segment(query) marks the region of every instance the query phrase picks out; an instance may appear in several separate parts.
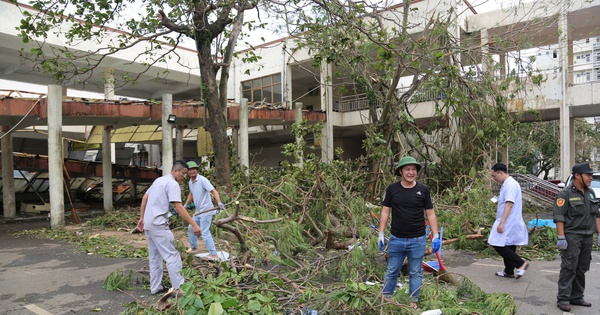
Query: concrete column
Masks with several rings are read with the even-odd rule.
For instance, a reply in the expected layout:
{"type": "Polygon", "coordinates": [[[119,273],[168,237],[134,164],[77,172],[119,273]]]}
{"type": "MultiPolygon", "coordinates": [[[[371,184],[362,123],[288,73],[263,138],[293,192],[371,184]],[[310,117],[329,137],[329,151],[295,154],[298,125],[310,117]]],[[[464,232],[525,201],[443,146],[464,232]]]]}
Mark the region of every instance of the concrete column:
{"type": "Polygon", "coordinates": [[[184,127],[179,125],[176,128],[176,143],[175,154],[176,160],[183,160],[183,137],[184,127]]]}
{"type": "MultiPolygon", "coordinates": [[[[102,134],[102,159],[103,181],[103,208],[105,212],[108,212],[114,210],[113,204],[112,169],[112,164],[116,162],[116,148],[115,144],[111,142],[111,134],[112,126],[105,125],[102,134]]],[[[114,69],[110,68],[107,68],[104,73],[104,96],[106,100],[115,100],[114,77],[114,69]]]]}
{"type": "Polygon", "coordinates": [[[137,183],[136,181],[132,179],[130,182],[131,186],[129,191],[130,191],[131,200],[135,202],[136,200],[137,202],[137,183]]]}
{"type": "Polygon", "coordinates": [[[292,89],[292,68],[291,66],[286,64],[286,68],[285,66],[286,72],[285,81],[283,82],[285,91],[285,97],[284,101],[286,105],[286,108],[290,108],[291,110],[293,100],[292,89]]]}
{"type": "Polygon", "coordinates": [[[1,141],[0,140],[1,148],[2,171],[1,169],[2,183],[3,209],[3,216],[6,218],[16,218],[16,212],[15,188],[14,183],[14,161],[12,151],[13,153],[13,136],[9,126],[2,126],[2,132],[0,133],[1,141]]]}
{"type": "Polygon", "coordinates": [[[64,181],[62,139],[62,87],[58,85],[48,85],[48,92],[48,162],[49,180],[50,202],[50,224],[51,228],[62,226],[65,224],[64,207],[64,181]]]}
{"type": "Polygon", "coordinates": [[[246,98],[242,98],[240,103],[239,116],[239,152],[240,164],[244,167],[246,167],[246,175],[249,175],[249,145],[248,126],[249,114],[248,105],[248,101],[246,98]]]}
{"type": "MultiPolygon", "coordinates": [[[[299,126],[302,122],[303,118],[302,114],[302,110],[303,104],[300,102],[296,102],[295,105],[295,123],[299,126]]],[[[303,148],[298,147],[296,153],[296,162],[298,166],[303,167],[303,148]]],[[[297,136],[295,140],[297,145],[300,146],[303,139],[301,137],[297,136]]]]}
{"type": "MultiPolygon", "coordinates": [[[[453,117],[453,109],[451,108],[448,113],[449,133],[450,131],[449,139],[451,146],[451,150],[456,150],[460,149],[462,145],[461,140],[461,136],[459,132],[460,117],[453,117]]],[[[460,25],[458,23],[453,26],[453,35],[457,45],[461,45],[460,39],[462,30],[460,25]]],[[[453,60],[453,64],[458,67],[462,67],[461,58],[461,53],[458,51],[453,60]]]]}
{"type": "Polygon", "coordinates": [[[487,45],[489,42],[489,37],[488,30],[483,28],[480,32],[481,42],[481,68],[484,73],[490,69],[491,69],[491,59],[489,55],[489,46],[487,45]]]}
{"type": "Polygon", "coordinates": [[[508,145],[507,145],[500,148],[501,158],[501,162],[508,166],[509,160],[509,154],[508,145]]]}
{"type": "Polygon", "coordinates": [[[104,126],[102,133],[102,164],[103,186],[103,208],[106,213],[113,210],[113,205],[112,168],[111,151],[112,153],[111,140],[111,132],[112,126],[104,126]]]}
{"type": "Polygon", "coordinates": [[[104,73],[104,95],[106,100],[115,100],[115,88],[114,69],[112,68],[107,68],[104,73]]]}
{"type": "Polygon", "coordinates": [[[567,16],[567,1],[562,1],[559,16],[559,54],[561,69],[563,95],[561,104],[559,117],[560,133],[560,174],[562,182],[566,181],[571,171],[572,164],[574,164],[574,142],[573,144],[574,133],[573,120],[571,116],[569,102],[569,59],[568,54],[569,32],[567,16]]]}
{"type": "Polygon", "coordinates": [[[173,125],[167,122],[167,119],[170,114],[172,114],[172,94],[163,94],[162,97],[162,161],[161,165],[163,166],[162,171],[163,175],[170,174],[173,163],[173,137],[172,135],[173,125]]]}
{"type": "Polygon", "coordinates": [[[321,87],[321,99],[322,109],[324,109],[326,113],[326,119],[321,145],[322,152],[321,159],[322,162],[332,162],[334,154],[333,145],[333,123],[331,118],[332,116],[333,96],[332,79],[332,64],[323,62],[321,66],[320,78],[321,82],[320,89],[321,87]]]}

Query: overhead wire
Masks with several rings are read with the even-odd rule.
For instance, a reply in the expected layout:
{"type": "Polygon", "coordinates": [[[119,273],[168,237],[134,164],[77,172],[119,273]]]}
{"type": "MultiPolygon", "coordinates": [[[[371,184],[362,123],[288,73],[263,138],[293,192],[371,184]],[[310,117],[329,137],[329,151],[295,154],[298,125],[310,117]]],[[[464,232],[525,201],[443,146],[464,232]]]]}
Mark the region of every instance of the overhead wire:
{"type": "Polygon", "coordinates": [[[1,139],[16,129],[25,119],[40,102],[42,98],[43,97],[39,97],[38,99],[33,105],[30,109],[14,126],[9,130],[1,135],[0,134],[0,139],[1,139]]]}

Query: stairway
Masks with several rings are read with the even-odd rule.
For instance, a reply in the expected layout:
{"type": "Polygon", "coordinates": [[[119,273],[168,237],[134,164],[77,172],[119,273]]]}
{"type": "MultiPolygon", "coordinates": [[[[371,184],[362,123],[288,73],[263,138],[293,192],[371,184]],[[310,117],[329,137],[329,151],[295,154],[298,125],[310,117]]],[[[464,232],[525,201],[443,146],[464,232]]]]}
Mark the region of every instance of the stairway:
{"type": "Polygon", "coordinates": [[[553,206],[557,195],[561,190],[561,188],[554,184],[545,180],[539,178],[533,175],[527,174],[512,173],[511,176],[520,184],[523,198],[536,203],[546,206],[553,206]]]}

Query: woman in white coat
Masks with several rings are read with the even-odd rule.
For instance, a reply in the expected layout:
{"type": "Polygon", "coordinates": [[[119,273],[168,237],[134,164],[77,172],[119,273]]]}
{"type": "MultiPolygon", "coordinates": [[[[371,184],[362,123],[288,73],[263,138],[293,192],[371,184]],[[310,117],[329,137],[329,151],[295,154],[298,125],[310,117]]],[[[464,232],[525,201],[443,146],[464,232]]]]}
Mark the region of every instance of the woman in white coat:
{"type": "Polygon", "coordinates": [[[494,274],[498,276],[518,279],[524,275],[530,263],[523,260],[516,252],[516,246],[524,245],[528,245],[528,231],[522,216],[522,200],[521,189],[518,182],[508,175],[506,164],[498,163],[492,167],[492,176],[494,180],[502,184],[498,200],[496,218],[487,242],[503,257],[505,269],[494,274]]]}

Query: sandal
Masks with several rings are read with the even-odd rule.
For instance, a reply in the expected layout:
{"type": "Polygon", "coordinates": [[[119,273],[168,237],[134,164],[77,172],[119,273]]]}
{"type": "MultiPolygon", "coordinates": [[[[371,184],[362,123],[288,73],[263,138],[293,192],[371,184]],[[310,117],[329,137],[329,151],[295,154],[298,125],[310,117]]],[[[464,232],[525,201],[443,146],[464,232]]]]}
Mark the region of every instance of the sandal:
{"type": "Polygon", "coordinates": [[[496,276],[510,278],[515,278],[515,276],[513,275],[507,274],[503,271],[499,271],[495,273],[496,276]]]}
{"type": "Polygon", "coordinates": [[[409,307],[415,310],[419,310],[419,308],[416,302],[410,302],[409,305],[409,307]]]}
{"type": "Polygon", "coordinates": [[[522,267],[522,268],[516,270],[515,273],[515,279],[519,279],[520,277],[524,276],[529,265],[526,261],[522,267]]]}

